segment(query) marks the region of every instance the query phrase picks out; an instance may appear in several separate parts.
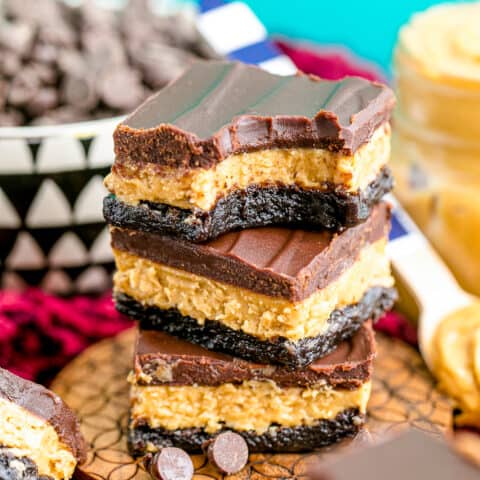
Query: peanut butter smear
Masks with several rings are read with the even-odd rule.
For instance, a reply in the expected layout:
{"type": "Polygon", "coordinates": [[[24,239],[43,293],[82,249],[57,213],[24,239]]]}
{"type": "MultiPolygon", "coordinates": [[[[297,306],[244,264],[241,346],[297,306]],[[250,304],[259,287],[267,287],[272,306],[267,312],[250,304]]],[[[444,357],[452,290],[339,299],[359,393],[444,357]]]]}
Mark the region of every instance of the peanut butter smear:
{"type": "Polygon", "coordinates": [[[410,23],[403,27],[400,34],[401,42],[407,55],[413,59],[427,76],[434,77],[448,77],[452,80],[466,80],[480,83],[480,2],[467,3],[441,5],[430,9],[425,13],[414,16],[410,23]]]}
{"type": "Polygon", "coordinates": [[[458,425],[480,426],[480,300],[446,316],[437,329],[433,342],[433,353],[432,360],[434,373],[439,381],[439,386],[450,396],[455,400],[462,412],[455,420],[458,425]]]}

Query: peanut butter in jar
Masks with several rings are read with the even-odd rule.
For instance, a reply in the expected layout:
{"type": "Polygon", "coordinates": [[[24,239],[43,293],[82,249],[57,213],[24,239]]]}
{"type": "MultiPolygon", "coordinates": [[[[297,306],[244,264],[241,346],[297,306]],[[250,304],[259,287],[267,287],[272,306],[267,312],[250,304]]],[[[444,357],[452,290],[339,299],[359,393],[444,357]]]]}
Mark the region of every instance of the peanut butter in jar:
{"type": "Polygon", "coordinates": [[[398,100],[394,121],[392,164],[397,181],[396,194],[451,268],[464,288],[480,296],[480,2],[439,5],[416,15],[401,29],[394,59],[394,66],[398,100]]]}

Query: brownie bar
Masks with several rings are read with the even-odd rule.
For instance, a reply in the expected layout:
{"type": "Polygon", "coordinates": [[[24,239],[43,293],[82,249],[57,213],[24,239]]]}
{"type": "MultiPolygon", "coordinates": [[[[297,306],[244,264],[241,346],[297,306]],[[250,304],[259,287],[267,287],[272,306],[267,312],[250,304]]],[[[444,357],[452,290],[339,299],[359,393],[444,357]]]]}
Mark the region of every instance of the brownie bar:
{"type": "MultiPolygon", "coordinates": [[[[358,409],[346,409],[331,420],[321,420],[311,426],[282,427],[274,426],[261,434],[251,431],[237,431],[247,442],[250,452],[294,452],[309,451],[336,443],[344,438],[356,435],[364,423],[365,415],[359,413],[358,409]]],[[[161,428],[150,429],[147,424],[138,424],[134,427],[130,427],[128,434],[128,446],[130,453],[134,456],[144,456],[151,448],[158,449],[164,447],[174,446],[193,453],[201,451],[201,445],[214,436],[203,429],[195,428],[182,429],[171,431],[161,428]]]]}
{"type": "Polygon", "coordinates": [[[258,68],[233,62],[200,62],[195,64],[173,83],[143,104],[116,129],[114,136],[116,159],[104,183],[115,198],[105,201],[105,217],[114,225],[176,235],[195,242],[210,239],[233,229],[279,224],[340,230],[365,220],[373,204],[393,186],[387,167],[390,151],[390,114],[394,104],[393,94],[387,87],[357,78],[349,78],[334,82],[303,75],[289,77],[273,75],[258,68]]]}
{"type": "Polygon", "coordinates": [[[357,432],[363,422],[370,391],[375,347],[374,332],[369,321],[349,340],[341,343],[335,351],[305,368],[292,371],[284,366],[254,363],[203,348],[158,331],[139,330],[135,347],[135,367],[129,378],[131,384],[130,401],[129,441],[132,452],[138,454],[156,450],[167,444],[182,447],[192,451],[198,450],[204,440],[224,430],[237,431],[245,437],[254,451],[299,451],[322,446],[357,432]]]}
{"type": "Polygon", "coordinates": [[[21,457],[13,453],[11,449],[0,447],[0,479],[11,480],[54,480],[52,477],[44,475],[39,475],[37,466],[32,460],[26,457],[21,457]]]}
{"type": "Polygon", "coordinates": [[[355,263],[363,249],[379,240],[387,238],[390,227],[390,208],[388,204],[382,203],[375,207],[366,222],[350,228],[339,234],[329,231],[320,231],[294,230],[280,227],[272,228],[251,229],[228,233],[214,240],[201,244],[195,244],[169,236],[116,228],[111,229],[112,245],[113,249],[147,259],[153,262],[201,276],[223,283],[247,289],[256,293],[296,301],[304,300],[317,290],[325,288],[355,263]]]}
{"type": "Polygon", "coordinates": [[[375,320],[392,308],[397,296],[394,288],[375,287],[368,290],[358,303],[332,312],[328,320],[329,328],[327,333],[315,337],[301,339],[295,342],[282,338],[276,338],[269,341],[263,341],[252,335],[224,326],[220,322],[208,320],[202,325],[191,317],[183,316],[176,310],[161,310],[156,307],[143,306],[128,296],[120,294],[115,295],[116,309],[132,318],[139,320],[142,329],[157,329],[214,351],[222,352],[251,361],[285,365],[293,369],[305,367],[315,360],[328,354],[341,342],[349,338],[369,319],[375,320]]]}
{"type": "Polygon", "coordinates": [[[149,232],[172,235],[193,242],[201,242],[213,239],[223,234],[234,230],[273,225],[309,226],[313,228],[324,228],[338,231],[365,221],[371,213],[372,209],[393,186],[393,178],[389,167],[383,167],[378,176],[364,191],[352,193],[333,188],[324,190],[304,189],[294,186],[262,186],[252,185],[243,190],[237,190],[218,200],[213,209],[207,211],[199,209],[186,209],[166,204],[144,201],[137,205],[126,203],[112,195],[105,197],[103,211],[106,222],[114,226],[149,232]]]}

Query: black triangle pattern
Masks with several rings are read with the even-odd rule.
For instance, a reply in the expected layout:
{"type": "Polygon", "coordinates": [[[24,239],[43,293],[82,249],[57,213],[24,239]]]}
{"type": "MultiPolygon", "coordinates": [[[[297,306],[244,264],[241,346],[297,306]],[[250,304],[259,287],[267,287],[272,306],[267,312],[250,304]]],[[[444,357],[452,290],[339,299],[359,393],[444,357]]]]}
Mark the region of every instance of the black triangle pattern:
{"type": "Polygon", "coordinates": [[[91,248],[93,243],[103,230],[105,228],[105,224],[101,223],[94,223],[90,224],[74,225],[71,230],[79,237],[87,249],[88,250],[91,248]]]}
{"type": "MultiPolygon", "coordinates": [[[[2,265],[10,253],[15,243],[19,231],[16,229],[0,229],[0,261],[2,265]]],[[[1,270],[1,265],[0,268],[1,270]]]]}
{"type": "MultiPolygon", "coordinates": [[[[40,285],[49,272],[49,268],[43,268],[41,269],[32,269],[16,270],[15,274],[19,276],[27,285],[40,285]]],[[[83,272],[85,272],[91,265],[88,266],[72,267],[61,269],[56,269],[65,274],[69,278],[70,282],[69,288],[73,289],[73,284],[83,272]]],[[[110,278],[114,268],[114,264],[110,262],[94,265],[105,270],[106,278],[110,278]]],[[[57,292],[63,294],[76,293],[72,291],[68,292],[65,288],[57,292]]],[[[0,288],[2,287],[4,281],[1,277],[1,270],[0,272],[0,288]]],[[[112,285],[105,285],[106,289],[112,285]]]]}
{"type": "Polygon", "coordinates": [[[33,174],[34,175],[19,175],[4,175],[0,176],[0,186],[18,213],[23,223],[34,198],[38,192],[43,181],[42,176],[33,174]]]}
{"type": "Polygon", "coordinates": [[[85,156],[85,158],[88,158],[89,151],[93,140],[93,137],[89,137],[87,138],[82,138],[80,141],[81,144],[84,150],[85,156]]]}
{"type": "Polygon", "coordinates": [[[106,176],[109,171],[108,167],[103,168],[85,169],[75,171],[56,173],[48,175],[59,187],[65,195],[71,206],[73,207],[80,193],[92,178],[96,175],[106,176]]]}
{"type": "Polygon", "coordinates": [[[51,227],[47,228],[42,228],[26,229],[32,236],[40,247],[46,258],[47,257],[51,249],[66,231],[65,227],[51,227]]]}
{"type": "Polygon", "coordinates": [[[39,140],[32,140],[28,142],[28,146],[32,154],[33,161],[35,166],[36,166],[37,161],[37,157],[39,149],[41,145],[41,141],[39,140]]]}

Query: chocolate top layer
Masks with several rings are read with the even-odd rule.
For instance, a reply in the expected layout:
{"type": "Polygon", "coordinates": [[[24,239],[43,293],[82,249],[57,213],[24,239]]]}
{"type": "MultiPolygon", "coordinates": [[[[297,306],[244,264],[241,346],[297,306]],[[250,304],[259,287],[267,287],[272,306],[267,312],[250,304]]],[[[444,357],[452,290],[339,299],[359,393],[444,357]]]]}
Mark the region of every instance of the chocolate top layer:
{"type": "Polygon", "coordinates": [[[327,81],[308,75],[280,76],[271,74],[256,67],[234,62],[196,62],[180,77],[144,103],[115,130],[114,138],[117,161],[147,162],[185,168],[208,167],[232,154],[263,149],[304,147],[321,148],[352,154],[363,144],[367,142],[378,127],[389,120],[394,103],[393,93],[388,87],[359,78],[346,78],[340,81],[327,81]]]}
{"type": "Polygon", "coordinates": [[[228,233],[212,241],[202,244],[195,244],[176,238],[161,235],[115,228],[111,230],[112,244],[114,248],[176,268],[254,291],[264,295],[283,297],[293,301],[299,301],[306,298],[318,289],[324,288],[352,266],[365,246],[388,235],[389,228],[390,208],[386,203],[381,203],[374,208],[370,217],[363,223],[347,229],[339,234],[328,231],[309,231],[275,227],[251,229],[228,233]]]}
{"type": "Polygon", "coordinates": [[[283,366],[259,364],[211,351],[199,346],[179,339],[162,332],[150,330],[141,330],[137,337],[135,356],[135,371],[137,383],[145,385],[191,385],[195,384],[206,385],[219,385],[225,383],[239,383],[250,380],[270,380],[283,387],[306,386],[324,384],[347,389],[354,389],[370,379],[375,351],[375,344],[371,323],[367,322],[351,339],[340,344],[335,351],[311,364],[306,368],[293,371],[283,366]]]}
{"type": "Polygon", "coordinates": [[[356,451],[347,451],[348,455],[340,455],[328,464],[324,462],[313,466],[309,479],[313,480],[350,480],[354,478],[358,480],[385,479],[391,480],[422,479],[449,480],[453,479],[472,480],[480,478],[480,469],[471,464],[456,453],[445,441],[416,429],[412,429],[396,438],[382,442],[375,446],[360,449],[356,451]]]}
{"type": "Polygon", "coordinates": [[[51,391],[40,385],[21,378],[5,370],[0,368],[0,398],[11,402],[28,411],[32,414],[44,420],[53,427],[64,444],[69,447],[72,453],[80,464],[86,459],[86,443],[80,431],[78,421],[72,410],[64,403],[62,399],[51,391]]]}

